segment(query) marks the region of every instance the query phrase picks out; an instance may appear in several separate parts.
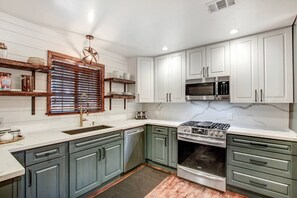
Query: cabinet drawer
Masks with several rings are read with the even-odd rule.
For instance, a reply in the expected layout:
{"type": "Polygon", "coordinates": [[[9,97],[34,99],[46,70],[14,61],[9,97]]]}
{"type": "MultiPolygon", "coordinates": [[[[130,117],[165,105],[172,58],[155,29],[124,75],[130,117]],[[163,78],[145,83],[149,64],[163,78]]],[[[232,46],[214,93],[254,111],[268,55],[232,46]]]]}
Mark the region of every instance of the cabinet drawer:
{"type": "Polygon", "coordinates": [[[297,181],[279,177],[246,169],[232,166],[228,165],[227,168],[227,184],[231,185],[261,194],[271,197],[284,198],[291,198],[296,197],[296,189],[297,181]]]}
{"type": "Polygon", "coordinates": [[[156,133],[164,135],[168,135],[168,128],[167,127],[157,126],[152,126],[152,132],[155,133],[156,133]]]}
{"type": "Polygon", "coordinates": [[[107,143],[118,140],[123,139],[123,135],[122,131],[117,131],[115,132],[105,133],[105,134],[93,136],[86,138],[76,140],[69,142],[69,153],[70,153],[81,151],[90,148],[94,147],[107,143]]]}
{"type": "Polygon", "coordinates": [[[297,171],[295,167],[297,166],[297,157],[295,156],[281,154],[262,151],[257,150],[238,147],[228,146],[227,149],[227,153],[228,164],[237,166],[266,173],[289,178],[297,179],[297,171]]]}
{"type": "Polygon", "coordinates": [[[45,161],[59,157],[64,156],[66,152],[66,144],[68,143],[63,143],[59,144],[43,147],[26,151],[26,166],[41,162],[45,161]]]}
{"type": "Polygon", "coordinates": [[[280,141],[276,140],[260,138],[251,137],[247,136],[233,135],[228,135],[227,138],[227,144],[233,146],[237,146],[255,149],[265,151],[269,151],[279,153],[289,154],[293,155],[297,155],[297,142],[280,141]]]}

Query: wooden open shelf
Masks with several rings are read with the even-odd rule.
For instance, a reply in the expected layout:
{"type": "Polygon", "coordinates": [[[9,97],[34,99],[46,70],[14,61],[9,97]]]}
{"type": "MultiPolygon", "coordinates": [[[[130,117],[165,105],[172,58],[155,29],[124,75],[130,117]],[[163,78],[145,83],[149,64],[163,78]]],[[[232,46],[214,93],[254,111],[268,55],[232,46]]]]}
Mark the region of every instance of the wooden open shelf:
{"type": "Polygon", "coordinates": [[[112,94],[114,95],[108,95],[104,96],[105,98],[116,99],[135,99],[135,96],[131,95],[118,95],[112,94]]]}
{"type": "Polygon", "coordinates": [[[135,84],[135,81],[122,79],[118,78],[106,78],[105,81],[110,82],[122,84],[135,84]]]}
{"type": "Polygon", "coordinates": [[[49,71],[49,70],[48,66],[40,65],[31,64],[26,62],[17,61],[13,60],[0,58],[0,67],[5,68],[14,69],[30,71],[35,71],[39,72],[48,73],[49,71]]]}
{"type": "MultiPolygon", "coordinates": [[[[125,93],[127,89],[127,85],[131,84],[135,84],[135,81],[122,79],[118,78],[107,78],[103,81],[108,82],[109,82],[109,90],[111,93],[112,89],[112,83],[124,84],[124,91],[125,93]]],[[[109,99],[109,108],[111,111],[112,107],[112,99],[123,99],[124,101],[124,109],[126,109],[127,103],[127,99],[135,99],[135,96],[131,95],[119,95],[115,94],[111,95],[107,95],[103,97],[109,99]]]]}
{"type": "MultiPolygon", "coordinates": [[[[36,72],[49,73],[50,70],[48,66],[42,65],[38,65],[25,62],[7,59],[0,58],[0,68],[16,69],[19,70],[31,71],[35,81],[34,84],[35,85],[36,81],[35,74],[36,76],[36,72]]],[[[38,97],[45,97],[50,95],[49,93],[45,92],[32,92],[14,91],[0,91],[0,96],[27,96],[31,97],[31,114],[34,115],[35,115],[35,98],[38,97]]]]}
{"type": "Polygon", "coordinates": [[[42,92],[32,92],[16,91],[0,91],[0,96],[24,96],[39,97],[45,97],[51,95],[50,93],[42,92]]]}

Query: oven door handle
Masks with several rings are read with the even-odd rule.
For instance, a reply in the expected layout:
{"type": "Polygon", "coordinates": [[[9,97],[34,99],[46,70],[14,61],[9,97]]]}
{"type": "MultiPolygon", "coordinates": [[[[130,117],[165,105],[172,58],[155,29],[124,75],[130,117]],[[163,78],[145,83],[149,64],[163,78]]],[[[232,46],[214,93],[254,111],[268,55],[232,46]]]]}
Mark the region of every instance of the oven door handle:
{"type": "Polygon", "coordinates": [[[220,147],[226,148],[226,142],[216,141],[212,140],[212,141],[199,140],[185,137],[181,135],[178,135],[178,140],[191,141],[189,142],[204,144],[204,145],[208,145],[220,147]]]}
{"type": "Polygon", "coordinates": [[[225,180],[224,178],[217,176],[212,176],[209,174],[199,171],[194,171],[189,168],[188,168],[178,165],[178,169],[181,169],[192,174],[202,177],[209,179],[216,180],[225,180]]]}

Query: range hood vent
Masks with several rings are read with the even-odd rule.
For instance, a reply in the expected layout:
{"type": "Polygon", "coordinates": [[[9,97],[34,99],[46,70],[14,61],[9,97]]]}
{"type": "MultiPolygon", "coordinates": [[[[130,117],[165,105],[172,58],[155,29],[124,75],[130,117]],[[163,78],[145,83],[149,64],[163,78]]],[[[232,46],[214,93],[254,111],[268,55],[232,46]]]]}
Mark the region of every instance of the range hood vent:
{"type": "Polygon", "coordinates": [[[217,0],[219,1],[214,1],[207,4],[206,4],[210,13],[212,13],[218,11],[222,9],[227,8],[236,4],[236,0],[217,0]]]}

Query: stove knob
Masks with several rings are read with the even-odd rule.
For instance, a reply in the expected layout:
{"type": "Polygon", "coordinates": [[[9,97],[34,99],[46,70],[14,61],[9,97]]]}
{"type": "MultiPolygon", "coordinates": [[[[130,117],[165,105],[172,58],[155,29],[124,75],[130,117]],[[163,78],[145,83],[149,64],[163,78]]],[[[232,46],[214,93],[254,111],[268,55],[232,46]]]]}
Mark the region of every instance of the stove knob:
{"type": "Polygon", "coordinates": [[[214,132],[212,131],[210,131],[209,134],[211,136],[213,136],[214,132]]]}
{"type": "Polygon", "coordinates": [[[221,131],[219,134],[220,137],[223,137],[224,135],[223,131],[222,133],[221,131]]]}
{"type": "Polygon", "coordinates": [[[185,132],[187,132],[187,129],[182,130],[185,132]]]}
{"type": "Polygon", "coordinates": [[[186,131],[190,133],[191,131],[191,129],[189,129],[186,131]]]}
{"type": "Polygon", "coordinates": [[[218,132],[217,131],[213,134],[216,136],[218,136],[218,132]]]}

